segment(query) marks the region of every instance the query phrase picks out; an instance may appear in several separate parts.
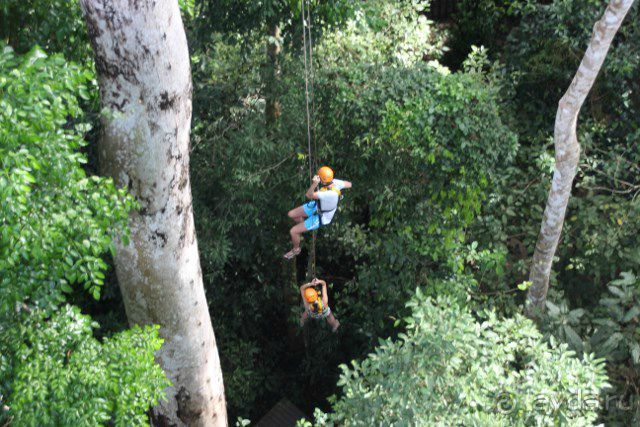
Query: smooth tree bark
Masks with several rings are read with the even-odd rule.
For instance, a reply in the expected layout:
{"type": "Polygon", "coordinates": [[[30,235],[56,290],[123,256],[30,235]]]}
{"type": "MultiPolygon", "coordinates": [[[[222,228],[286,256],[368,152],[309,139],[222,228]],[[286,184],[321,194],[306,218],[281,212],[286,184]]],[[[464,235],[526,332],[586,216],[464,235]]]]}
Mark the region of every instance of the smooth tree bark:
{"type": "Polygon", "coordinates": [[[131,243],[118,242],[115,259],[116,271],[130,325],[160,324],[164,344],[156,357],[174,386],[167,389],[167,400],[152,410],[152,420],[156,425],[227,426],[226,407],[219,357],[204,290],[193,217],[189,172],[189,149],[192,87],[188,48],[177,0],[80,0],[93,48],[103,108],[103,135],[98,147],[102,172],[113,177],[118,186],[125,187],[138,200],[139,208],[130,216],[131,243]]]}
{"type": "Polygon", "coordinates": [[[532,284],[529,288],[525,310],[527,315],[534,318],[544,309],[553,259],[556,251],[564,221],[567,206],[580,157],[580,146],[577,139],[576,128],[579,112],[600,70],[614,37],[634,0],[612,0],[609,4],[600,20],[595,25],[591,39],[580,65],[568,89],[559,102],[554,128],[555,168],[550,191],[544,213],[541,228],[535,249],[529,279],[532,284]]]}

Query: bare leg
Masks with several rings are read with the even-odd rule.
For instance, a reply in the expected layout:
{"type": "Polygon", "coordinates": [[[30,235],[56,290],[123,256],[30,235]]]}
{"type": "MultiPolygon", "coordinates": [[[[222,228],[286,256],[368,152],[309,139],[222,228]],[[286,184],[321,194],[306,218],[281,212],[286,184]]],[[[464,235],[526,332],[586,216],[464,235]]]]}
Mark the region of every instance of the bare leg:
{"type": "Polygon", "coordinates": [[[300,247],[301,233],[308,231],[303,221],[306,215],[302,206],[289,211],[288,216],[298,223],[290,229],[290,234],[292,242],[293,249],[284,255],[284,259],[292,259],[299,254],[301,250],[300,247]],[[302,217],[299,215],[303,215],[302,217]]]}
{"type": "Polygon", "coordinates": [[[300,318],[300,325],[302,328],[308,319],[308,314],[306,310],[304,310],[300,318]]]}
{"type": "Polygon", "coordinates": [[[332,329],[332,332],[336,332],[339,326],[340,326],[340,322],[337,320],[333,314],[334,313],[330,313],[327,317],[326,319],[328,324],[329,324],[332,329]]]}
{"type": "Polygon", "coordinates": [[[288,212],[288,217],[295,221],[297,223],[301,223],[307,216],[302,206],[300,206],[294,209],[293,209],[288,212]]]}
{"type": "Polygon", "coordinates": [[[298,252],[300,250],[300,246],[301,234],[308,231],[304,223],[299,223],[291,228],[290,230],[290,234],[293,246],[293,248],[294,252],[298,252]]]}

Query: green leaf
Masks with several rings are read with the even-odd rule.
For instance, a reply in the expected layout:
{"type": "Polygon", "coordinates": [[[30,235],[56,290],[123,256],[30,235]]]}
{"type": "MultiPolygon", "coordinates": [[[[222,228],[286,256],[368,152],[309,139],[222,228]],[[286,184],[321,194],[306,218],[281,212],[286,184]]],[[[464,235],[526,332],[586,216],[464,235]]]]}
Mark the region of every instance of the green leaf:
{"type": "Polygon", "coordinates": [[[548,310],[549,315],[552,317],[556,317],[560,315],[560,310],[558,306],[549,301],[546,301],[546,306],[548,310]]]}
{"type": "Polygon", "coordinates": [[[631,307],[627,312],[622,319],[623,320],[621,321],[626,323],[639,316],[640,314],[640,306],[635,306],[631,307]]]}
{"type": "Polygon", "coordinates": [[[563,328],[568,341],[571,345],[573,349],[575,349],[577,353],[582,353],[583,349],[583,342],[579,335],[574,331],[572,327],[568,325],[564,325],[563,328]]]}
{"type": "Polygon", "coordinates": [[[616,286],[610,285],[609,284],[608,288],[611,293],[618,297],[622,299],[625,299],[626,297],[625,292],[616,286]]]}
{"type": "Polygon", "coordinates": [[[532,284],[533,283],[529,281],[525,281],[517,285],[518,289],[524,291],[528,290],[531,286],[532,284]]]}

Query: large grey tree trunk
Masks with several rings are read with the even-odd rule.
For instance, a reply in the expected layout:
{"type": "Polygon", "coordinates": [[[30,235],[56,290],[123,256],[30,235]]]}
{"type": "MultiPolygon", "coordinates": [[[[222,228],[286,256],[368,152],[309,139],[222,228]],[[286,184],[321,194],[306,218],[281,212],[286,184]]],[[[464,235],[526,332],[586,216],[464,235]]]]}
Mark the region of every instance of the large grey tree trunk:
{"type": "Polygon", "coordinates": [[[543,309],[545,304],[553,258],[556,251],[564,221],[565,214],[580,156],[580,148],[576,134],[577,119],[581,108],[600,70],[615,35],[634,0],[612,0],[601,19],[595,24],[592,37],[582,60],[570,86],[559,102],[554,129],[555,161],[555,169],[538,239],[533,257],[530,275],[531,286],[528,292],[526,310],[527,316],[534,317],[543,309]]]}
{"type": "Polygon", "coordinates": [[[269,40],[267,48],[267,62],[266,66],[268,70],[265,77],[266,89],[266,104],[265,113],[267,125],[271,125],[277,122],[281,114],[281,108],[277,96],[277,89],[280,72],[280,65],[281,43],[280,26],[277,24],[270,24],[268,30],[269,40]]]}
{"type": "Polygon", "coordinates": [[[193,215],[189,173],[189,146],[191,111],[191,78],[188,48],[177,0],[80,0],[94,51],[102,104],[108,112],[103,117],[104,134],[99,146],[100,165],[104,173],[113,177],[118,186],[126,187],[139,203],[139,209],[131,214],[129,225],[131,230],[130,245],[118,243],[115,261],[117,275],[130,324],[159,324],[165,342],[157,358],[173,385],[167,391],[167,401],[155,407],[151,418],[159,425],[227,426],[226,409],[219,357],[203,286],[193,215]]]}

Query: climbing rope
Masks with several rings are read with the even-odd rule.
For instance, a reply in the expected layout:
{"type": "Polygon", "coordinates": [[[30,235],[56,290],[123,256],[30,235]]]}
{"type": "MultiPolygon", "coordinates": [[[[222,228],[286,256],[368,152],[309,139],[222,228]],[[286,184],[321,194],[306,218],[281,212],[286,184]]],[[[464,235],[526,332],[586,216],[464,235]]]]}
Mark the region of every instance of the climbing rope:
{"type": "Polygon", "coordinates": [[[313,178],[315,165],[314,154],[312,151],[312,139],[311,104],[313,100],[310,101],[310,81],[311,69],[313,65],[311,42],[311,34],[309,31],[309,44],[307,41],[307,18],[305,15],[305,3],[308,3],[308,0],[301,0],[301,12],[303,32],[303,45],[305,92],[306,109],[307,129],[308,154],[309,178],[313,178]]]}
{"type": "Polygon", "coordinates": [[[317,152],[318,154],[317,145],[317,140],[315,130],[315,93],[314,89],[315,71],[313,61],[313,51],[312,28],[312,23],[310,9],[310,0],[307,0],[307,20],[309,44],[309,63],[310,67],[309,72],[310,81],[309,86],[309,90],[311,101],[310,103],[311,131],[314,149],[314,170],[318,171],[317,152]]]}
{"type": "MultiPolygon", "coordinates": [[[[309,0],[301,0],[301,13],[303,36],[305,95],[306,107],[307,129],[308,154],[309,176],[310,182],[314,175],[314,171],[317,170],[317,163],[315,157],[315,148],[316,150],[315,138],[312,138],[312,124],[313,96],[310,97],[310,86],[311,88],[311,95],[313,95],[313,54],[311,28],[311,20],[309,0]],[[305,2],[307,7],[305,16],[305,2]],[[312,139],[313,143],[314,152],[312,150],[312,139]]],[[[312,230],[312,242],[310,254],[310,266],[311,278],[316,277],[316,244],[317,230],[312,230]]]]}

